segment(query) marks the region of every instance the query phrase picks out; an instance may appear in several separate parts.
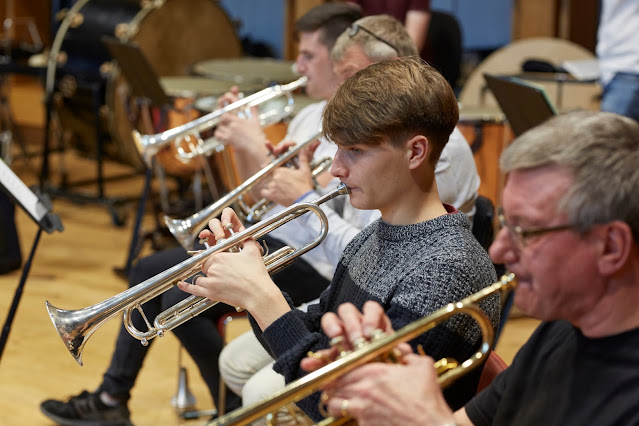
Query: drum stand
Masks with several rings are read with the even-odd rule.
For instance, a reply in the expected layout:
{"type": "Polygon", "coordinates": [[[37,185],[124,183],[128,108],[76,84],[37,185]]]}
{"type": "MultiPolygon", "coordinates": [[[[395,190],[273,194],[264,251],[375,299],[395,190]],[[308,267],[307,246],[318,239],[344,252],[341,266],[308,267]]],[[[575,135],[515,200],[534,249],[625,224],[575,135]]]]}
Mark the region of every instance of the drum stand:
{"type": "MultiPolygon", "coordinates": [[[[51,140],[51,135],[55,133],[59,151],[64,151],[63,143],[61,135],[61,124],[54,106],[54,99],[61,94],[49,93],[45,94],[45,106],[46,112],[43,154],[39,185],[42,189],[53,197],[66,198],[78,204],[91,203],[97,204],[107,208],[111,216],[113,224],[117,226],[124,226],[126,214],[124,208],[131,200],[121,197],[106,197],[104,187],[106,180],[104,173],[104,135],[101,129],[100,120],[101,94],[104,89],[105,81],[93,81],[85,83],[91,92],[92,112],[95,119],[96,159],[96,177],[91,179],[76,181],[71,183],[67,182],[67,170],[65,166],[63,157],[60,158],[60,171],[62,182],[59,187],[49,183],[50,171],[49,162],[52,151],[51,140]],[[92,195],[70,190],[71,187],[86,185],[94,182],[97,186],[97,195],[92,195]]],[[[108,177],[108,181],[130,178],[136,175],[128,173],[121,175],[108,177]]]]}
{"type": "MultiPolygon", "coordinates": [[[[142,194],[139,201],[136,217],[132,232],[127,258],[125,262],[125,266],[121,268],[114,268],[117,273],[124,277],[128,277],[134,260],[137,256],[140,250],[142,241],[148,239],[152,239],[160,227],[164,230],[163,224],[158,223],[157,228],[153,231],[148,232],[141,236],[141,225],[146,210],[146,206],[150,193],[150,189],[154,171],[157,178],[160,184],[160,199],[161,211],[166,213],[170,211],[170,205],[166,180],[166,175],[163,169],[154,158],[152,167],[147,168],[145,175],[145,181],[142,194]]],[[[203,207],[202,185],[201,184],[203,171],[212,196],[214,200],[219,198],[212,172],[208,163],[203,160],[202,170],[196,170],[193,180],[193,189],[195,201],[195,210],[199,212],[203,207]]]]}

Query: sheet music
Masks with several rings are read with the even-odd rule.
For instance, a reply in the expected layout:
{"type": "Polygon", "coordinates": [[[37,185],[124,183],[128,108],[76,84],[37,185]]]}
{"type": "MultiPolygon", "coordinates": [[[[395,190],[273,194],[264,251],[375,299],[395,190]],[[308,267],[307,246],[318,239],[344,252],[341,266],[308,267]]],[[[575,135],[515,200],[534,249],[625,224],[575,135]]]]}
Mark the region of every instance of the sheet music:
{"type": "Polygon", "coordinates": [[[48,211],[45,205],[42,204],[39,199],[5,163],[1,158],[0,161],[0,185],[2,185],[12,197],[16,199],[23,209],[35,220],[39,223],[44,218],[48,211]]]}
{"type": "Polygon", "coordinates": [[[575,79],[588,81],[593,80],[597,80],[600,78],[600,74],[599,63],[597,59],[590,60],[579,60],[565,61],[561,64],[563,68],[571,74],[575,79]]]}

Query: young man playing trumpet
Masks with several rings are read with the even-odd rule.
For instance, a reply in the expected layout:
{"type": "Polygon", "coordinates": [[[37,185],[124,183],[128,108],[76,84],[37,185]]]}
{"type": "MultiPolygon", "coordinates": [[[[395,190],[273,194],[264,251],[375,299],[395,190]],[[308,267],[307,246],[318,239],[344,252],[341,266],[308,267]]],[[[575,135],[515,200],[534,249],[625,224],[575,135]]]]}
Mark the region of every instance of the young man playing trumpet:
{"type": "MultiPolygon", "coordinates": [[[[383,305],[394,327],[405,325],[447,303],[473,293],[496,280],[494,269],[486,253],[470,232],[468,218],[439,199],[435,175],[437,161],[458,119],[457,101],[449,85],[437,71],[415,59],[403,58],[370,65],[345,82],[328,103],[323,115],[323,135],[338,145],[330,173],[351,188],[350,203],[358,209],[379,209],[382,218],[368,226],[349,243],[342,254],[329,289],[322,293],[319,304],[309,306],[307,313],[292,308],[292,304],[273,282],[266,270],[259,245],[251,240],[246,240],[238,253],[222,253],[211,256],[202,268],[207,275],[179,285],[186,292],[245,308],[251,315],[254,332],[277,361],[274,367],[288,382],[302,375],[298,364],[308,351],[328,346],[328,337],[322,333],[319,321],[324,312],[334,311],[341,303],[350,302],[359,307],[369,300],[376,300],[383,305]]],[[[463,359],[473,352],[479,340],[479,329],[470,319],[456,318],[434,329],[415,341],[434,357],[445,354],[463,359]]],[[[232,209],[225,209],[220,220],[214,218],[200,236],[208,239],[210,244],[230,236],[227,225],[236,233],[244,228],[232,209]]],[[[452,404],[462,404],[475,393],[477,382],[476,378],[452,387],[449,396],[452,404]]],[[[496,328],[499,320],[499,299],[495,296],[482,304],[496,328]]],[[[316,397],[299,404],[314,420],[319,417],[316,397]]]]}
{"type": "MultiPolygon", "coordinates": [[[[506,265],[519,279],[514,302],[526,314],[543,321],[509,366],[484,390],[462,408],[453,412],[442,397],[432,359],[407,352],[399,364],[371,363],[357,368],[341,377],[326,389],[328,411],[335,416],[350,415],[361,425],[591,425],[639,425],[639,345],[639,244],[639,172],[639,125],[633,120],[616,114],[582,111],[555,117],[523,134],[503,152],[500,164],[507,177],[500,216],[501,228],[489,252],[493,260],[506,265]]],[[[375,327],[391,332],[381,306],[371,302],[365,306],[362,315],[353,305],[340,307],[339,317],[328,313],[322,320],[323,329],[331,337],[342,336],[350,341],[370,334],[375,327]]],[[[306,359],[303,364],[310,371],[318,366],[318,360],[306,359]]]]}
{"type": "MultiPolygon", "coordinates": [[[[399,21],[388,15],[381,15],[361,18],[339,36],[331,53],[331,57],[337,79],[341,83],[361,69],[373,63],[386,59],[393,59],[404,56],[417,56],[417,50],[408,33],[399,21]]],[[[261,400],[284,385],[284,378],[272,370],[273,359],[257,340],[251,331],[235,339],[226,346],[220,356],[220,372],[225,382],[231,390],[242,396],[243,404],[250,404],[261,400]]],[[[441,200],[472,216],[479,180],[470,147],[456,127],[449,138],[440,156],[435,169],[435,177],[439,194],[441,200]]],[[[336,266],[341,253],[352,236],[340,239],[334,236],[344,236],[340,229],[333,228],[333,224],[340,224],[329,217],[330,227],[328,241],[309,254],[319,256],[318,250],[327,256],[332,254],[331,263],[336,266]],[[337,246],[333,241],[341,241],[337,246]]],[[[300,235],[313,231],[300,220],[296,221],[300,235]]],[[[270,182],[275,189],[269,188],[269,193],[275,194],[283,185],[278,175],[277,183],[270,182]]],[[[307,201],[318,195],[312,193],[303,199],[307,201]]],[[[322,139],[324,144],[335,145],[322,139]]]]}

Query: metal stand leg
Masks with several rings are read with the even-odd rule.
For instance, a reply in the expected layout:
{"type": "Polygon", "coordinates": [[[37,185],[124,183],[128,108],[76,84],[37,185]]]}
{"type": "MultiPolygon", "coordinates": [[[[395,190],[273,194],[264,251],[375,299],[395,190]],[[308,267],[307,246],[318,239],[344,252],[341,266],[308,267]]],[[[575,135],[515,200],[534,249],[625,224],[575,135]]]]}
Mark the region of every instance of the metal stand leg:
{"type": "MultiPolygon", "coordinates": [[[[104,82],[96,82],[88,84],[92,93],[93,112],[95,119],[95,133],[97,149],[96,158],[96,180],[92,180],[80,182],[74,182],[73,186],[97,182],[97,195],[90,195],[72,191],[68,188],[64,174],[62,187],[57,187],[47,184],[50,175],[49,166],[51,147],[51,134],[54,114],[53,95],[48,96],[46,100],[46,120],[45,137],[43,151],[42,167],[40,175],[40,187],[53,197],[63,197],[79,203],[95,203],[107,207],[112,218],[112,222],[117,226],[123,226],[125,221],[122,206],[130,201],[124,198],[106,197],[104,188],[105,180],[103,167],[104,157],[104,135],[101,129],[100,118],[101,95],[104,82]]],[[[133,173],[122,176],[114,177],[109,179],[134,177],[133,173]]],[[[63,172],[65,168],[61,162],[63,172]]]]}
{"type": "Polygon", "coordinates": [[[116,273],[127,278],[130,272],[133,260],[136,258],[139,250],[139,237],[141,225],[144,216],[146,204],[149,195],[152,176],[152,171],[149,167],[146,172],[143,192],[138,205],[138,209],[129,247],[128,256],[124,268],[115,268],[116,273]]]}

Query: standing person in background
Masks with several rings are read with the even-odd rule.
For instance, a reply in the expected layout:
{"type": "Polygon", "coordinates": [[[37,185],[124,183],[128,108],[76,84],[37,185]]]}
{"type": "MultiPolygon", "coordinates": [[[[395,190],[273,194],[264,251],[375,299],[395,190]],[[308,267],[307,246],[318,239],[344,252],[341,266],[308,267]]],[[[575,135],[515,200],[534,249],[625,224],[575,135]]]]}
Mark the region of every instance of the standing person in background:
{"type": "Polygon", "coordinates": [[[602,0],[596,52],[599,62],[603,92],[601,104],[601,110],[621,114],[639,121],[639,2],[635,0],[602,0]]]}
{"type": "Polygon", "coordinates": [[[387,14],[392,16],[404,24],[406,30],[415,44],[422,58],[428,62],[429,58],[423,55],[427,42],[427,35],[431,17],[430,8],[430,0],[347,0],[351,3],[359,5],[362,9],[364,15],[376,15],[387,14]]]}

